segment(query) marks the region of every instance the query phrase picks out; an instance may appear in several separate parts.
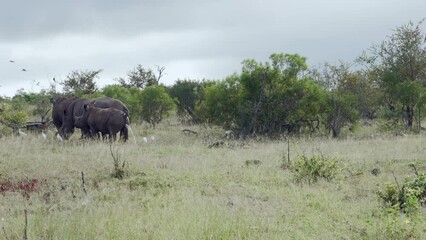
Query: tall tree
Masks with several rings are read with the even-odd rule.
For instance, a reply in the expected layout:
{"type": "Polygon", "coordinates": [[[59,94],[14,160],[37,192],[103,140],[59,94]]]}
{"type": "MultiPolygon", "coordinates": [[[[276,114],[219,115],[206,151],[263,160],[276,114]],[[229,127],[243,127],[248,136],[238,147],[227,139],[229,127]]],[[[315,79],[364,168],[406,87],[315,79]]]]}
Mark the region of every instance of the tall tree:
{"type": "Polygon", "coordinates": [[[334,65],[327,63],[323,64],[320,68],[312,70],[310,74],[313,72],[314,78],[330,92],[338,93],[342,95],[351,95],[356,101],[353,105],[356,110],[365,118],[372,119],[376,117],[376,113],[380,106],[380,102],[382,95],[381,89],[377,86],[377,82],[372,78],[370,76],[370,72],[358,70],[355,71],[351,70],[353,64],[342,62],[338,63],[340,64],[334,65]]]}
{"type": "Polygon", "coordinates": [[[136,87],[142,89],[143,89],[149,86],[155,86],[159,85],[159,80],[163,77],[165,69],[165,67],[156,66],[157,74],[151,69],[149,68],[145,68],[140,64],[133,69],[133,70],[129,71],[127,75],[128,79],[120,78],[119,78],[115,80],[118,81],[121,86],[129,88],[130,87],[136,87]]]}
{"type": "Polygon", "coordinates": [[[241,131],[250,127],[248,103],[246,104],[242,97],[242,93],[243,89],[239,81],[239,75],[234,74],[221,81],[218,81],[205,87],[205,98],[202,102],[199,111],[202,118],[205,122],[221,126],[227,129],[232,129],[241,131]]]}
{"type": "Polygon", "coordinates": [[[289,132],[297,132],[301,127],[303,122],[307,123],[318,115],[321,96],[319,86],[310,79],[305,76],[305,72],[308,68],[306,62],[306,58],[297,54],[273,54],[269,57],[270,62],[260,63],[253,60],[244,60],[240,81],[243,88],[243,97],[245,101],[245,106],[251,106],[248,114],[252,117],[247,122],[244,132],[248,134],[258,133],[263,134],[278,132],[285,130],[289,132]]]}
{"type": "Polygon", "coordinates": [[[358,112],[356,110],[355,106],[356,100],[353,94],[344,94],[334,91],[328,93],[327,100],[327,106],[323,114],[325,118],[326,128],[331,130],[333,138],[338,138],[343,127],[349,124],[354,123],[358,120],[359,116],[358,112]]]}
{"type": "Polygon", "coordinates": [[[337,138],[340,134],[343,127],[353,124],[359,119],[359,114],[358,110],[365,107],[364,105],[370,106],[371,102],[365,103],[364,99],[370,93],[369,89],[370,85],[366,87],[360,75],[360,72],[350,72],[351,64],[340,62],[340,64],[336,65],[325,63],[320,69],[315,71],[315,79],[323,85],[327,91],[326,98],[326,103],[321,115],[325,125],[326,129],[332,132],[332,137],[337,138]]]}
{"type": "Polygon", "coordinates": [[[154,128],[162,121],[163,117],[168,115],[169,111],[173,109],[174,103],[173,101],[162,86],[149,86],[144,89],[141,94],[142,110],[141,114],[142,119],[151,124],[152,127],[154,128]]]}
{"type": "Polygon", "coordinates": [[[140,97],[142,90],[138,88],[133,87],[129,88],[127,88],[117,85],[106,85],[102,90],[102,95],[120,100],[121,101],[128,107],[130,118],[132,122],[136,120],[137,121],[142,120],[140,119],[141,113],[141,102],[140,97]]]}
{"type": "Polygon", "coordinates": [[[271,54],[269,62],[258,62],[251,59],[243,61],[242,71],[241,75],[235,74],[216,84],[208,87],[205,92],[206,98],[202,105],[203,112],[208,121],[226,128],[231,128],[239,132],[243,135],[262,134],[274,134],[286,131],[291,132],[296,132],[304,126],[309,126],[313,119],[317,120],[324,100],[324,91],[319,85],[311,79],[304,76],[304,72],[307,68],[306,59],[296,54],[271,54]]]}
{"type": "Polygon", "coordinates": [[[66,94],[70,94],[74,95],[79,96],[87,95],[96,93],[98,89],[96,85],[95,80],[98,76],[98,74],[102,72],[101,68],[100,70],[84,70],[86,71],[78,70],[72,71],[66,78],[62,84],[63,85],[63,89],[66,94]]]}
{"type": "Polygon", "coordinates": [[[413,127],[416,110],[422,108],[422,96],[425,92],[426,84],[426,36],[421,30],[420,25],[423,23],[414,24],[410,21],[408,24],[398,27],[389,38],[378,45],[374,45],[371,50],[372,56],[363,58],[367,63],[371,63],[372,69],[377,72],[379,79],[379,83],[384,90],[386,95],[386,100],[391,109],[400,112],[407,128],[413,127]]]}
{"type": "Polygon", "coordinates": [[[196,111],[196,106],[204,92],[203,83],[197,81],[185,80],[178,80],[169,90],[170,96],[175,100],[177,107],[177,114],[181,121],[187,123],[191,123],[195,124],[200,123],[200,119],[196,111]]]}

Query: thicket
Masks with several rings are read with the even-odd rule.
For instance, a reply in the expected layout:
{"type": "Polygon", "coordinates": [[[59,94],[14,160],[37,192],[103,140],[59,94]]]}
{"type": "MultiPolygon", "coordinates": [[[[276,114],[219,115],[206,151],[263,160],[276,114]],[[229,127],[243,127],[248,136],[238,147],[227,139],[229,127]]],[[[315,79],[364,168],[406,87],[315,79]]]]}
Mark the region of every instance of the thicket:
{"type": "Polygon", "coordinates": [[[317,68],[308,68],[306,57],[296,54],[272,53],[267,62],[260,62],[253,59],[243,60],[240,73],[234,73],[221,80],[213,81],[179,80],[171,86],[161,86],[160,81],[165,72],[165,68],[157,66],[156,71],[139,65],[127,73],[127,77],[116,79],[117,83],[100,89],[95,82],[102,70],[72,71],[63,82],[55,81],[49,88],[38,93],[27,93],[21,90],[11,99],[3,98],[2,123],[7,124],[22,124],[25,118],[23,110],[45,119],[48,106],[46,98],[61,95],[85,97],[107,96],[121,100],[128,106],[132,122],[146,121],[154,127],[176,106],[177,117],[185,124],[195,124],[216,125],[234,132],[236,137],[267,136],[275,136],[283,134],[329,134],[337,139],[345,128],[352,129],[360,118],[370,120],[380,118],[386,129],[410,131],[420,131],[426,105],[426,37],[419,26],[423,23],[415,24],[411,22],[398,28],[385,40],[380,44],[374,45],[365,53],[352,63],[341,63],[334,65],[326,63],[317,68]],[[63,87],[63,93],[58,93],[56,83],[63,87]]]}
{"type": "Polygon", "coordinates": [[[332,181],[340,174],[341,170],[341,163],[336,159],[330,157],[322,156],[316,156],[308,157],[304,155],[299,155],[296,159],[289,167],[294,176],[294,180],[299,183],[305,183],[310,184],[315,183],[321,179],[328,181],[332,181]]]}
{"type": "Polygon", "coordinates": [[[409,215],[416,214],[421,206],[425,206],[426,202],[426,174],[422,173],[417,175],[414,179],[407,178],[401,186],[396,182],[387,184],[384,190],[377,193],[379,197],[387,208],[391,208],[399,210],[409,215]]]}

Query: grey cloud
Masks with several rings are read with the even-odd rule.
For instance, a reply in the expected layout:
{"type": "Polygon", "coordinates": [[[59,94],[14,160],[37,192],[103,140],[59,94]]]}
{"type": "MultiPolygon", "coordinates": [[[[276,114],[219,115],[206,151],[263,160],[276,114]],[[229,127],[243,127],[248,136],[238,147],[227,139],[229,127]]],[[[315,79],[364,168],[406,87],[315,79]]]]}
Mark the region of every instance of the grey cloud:
{"type": "Polygon", "coordinates": [[[222,78],[239,70],[241,61],[248,58],[264,61],[274,52],[297,53],[307,57],[310,66],[326,61],[331,62],[341,60],[350,61],[374,43],[382,41],[394,28],[411,20],[418,21],[425,17],[426,1],[420,0],[407,1],[393,0],[327,0],[323,1],[313,0],[288,1],[282,0],[243,0],[229,1],[185,0],[181,1],[165,0],[132,1],[96,0],[89,1],[77,0],[73,1],[41,0],[31,1],[17,0],[4,2],[0,10],[0,88],[0,94],[15,94],[5,89],[13,84],[15,90],[19,85],[27,89],[34,78],[46,83],[53,76],[64,77],[74,69],[105,69],[101,76],[103,82],[107,82],[116,77],[125,76],[126,72],[138,64],[150,67],[157,65],[165,66],[167,74],[164,80],[171,84],[178,78],[192,77],[201,78],[222,78]],[[19,71],[19,67],[25,67],[30,70],[24,74],[19,71]],[[15,65],[9,63],[9,58],[18,61],[15,65]]]}
{"type": "Polygon", "coordinates": [[[2,41],[13,40],[24,40],[30,38],[42,38],[63,33],[88,33],[94,32],[112,36],[132,35],[156,31],[165,31],[196,28],[202,28],[207,25],[225,24],[226,19],[221,19],[220,13],[209,7],[211,1],[104,1],[100,0],[94,1],[48,1],[44,0],[36,1],[21,1],[9,1],[0,11],[0,25],[1,37],[2,41]]]}

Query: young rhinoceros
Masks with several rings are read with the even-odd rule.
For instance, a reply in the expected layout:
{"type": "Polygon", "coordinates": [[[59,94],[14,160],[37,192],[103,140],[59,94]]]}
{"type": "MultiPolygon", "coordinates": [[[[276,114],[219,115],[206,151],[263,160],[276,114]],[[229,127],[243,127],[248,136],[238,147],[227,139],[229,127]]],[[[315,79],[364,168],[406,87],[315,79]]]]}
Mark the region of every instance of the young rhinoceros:
{"type": "MultiPolygon", "coordinates": [[[[86,118],[89,126],[92,137],[97,137],[99,131],[104,137],[107,133],[109,135],[110,141],[115,141],[118,132],[122,132],[127,133],[127,131],[121,131],[128,126],[129,124],[129,120],[128,115],[124,112],[120,110],[113,108],[98,108],[93,106],[93,104],[84,104],[84,111],[83,115],[75,117],[75,121],[79,121],[86,118]]],[[[128,133],[122,137],[125,142],[128,138],[128,133]]]]}

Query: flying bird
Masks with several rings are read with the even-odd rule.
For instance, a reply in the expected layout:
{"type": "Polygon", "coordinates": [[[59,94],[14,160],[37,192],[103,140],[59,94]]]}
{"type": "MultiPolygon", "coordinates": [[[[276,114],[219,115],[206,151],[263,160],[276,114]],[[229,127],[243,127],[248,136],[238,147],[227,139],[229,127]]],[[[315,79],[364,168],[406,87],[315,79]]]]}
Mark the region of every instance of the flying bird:
{"type": "Polygon", "coordinates": [[[57,83],[56,82],[56,80],[54,76],[53,78],[53,82],[57,83]]]}
{"type": "Polygon", "coordinates": [[[16,62],[12,60],[8,60],[10,61],[9,62],[14,63],[16,62]]]}
{"type": "Polygon", "coordinates": [[[27,71],[24,67],[21,71],[25,71],[23,72],[27,71]]]}

